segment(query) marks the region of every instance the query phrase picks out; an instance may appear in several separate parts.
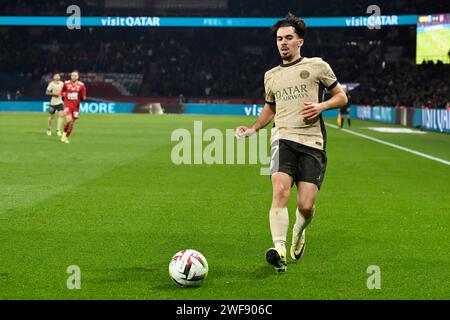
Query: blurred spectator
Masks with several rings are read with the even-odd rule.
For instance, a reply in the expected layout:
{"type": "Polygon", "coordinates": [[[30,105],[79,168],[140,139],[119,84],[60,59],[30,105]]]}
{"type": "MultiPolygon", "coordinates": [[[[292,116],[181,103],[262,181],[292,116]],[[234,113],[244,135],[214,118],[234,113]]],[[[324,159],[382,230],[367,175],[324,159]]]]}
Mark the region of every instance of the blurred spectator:
{"type": "Polygon", "coordinates": [[[187,102],[187,101],[186,97],[182,94],[179,94],[177,101],[177,103],[182,104],[187,102]]]}

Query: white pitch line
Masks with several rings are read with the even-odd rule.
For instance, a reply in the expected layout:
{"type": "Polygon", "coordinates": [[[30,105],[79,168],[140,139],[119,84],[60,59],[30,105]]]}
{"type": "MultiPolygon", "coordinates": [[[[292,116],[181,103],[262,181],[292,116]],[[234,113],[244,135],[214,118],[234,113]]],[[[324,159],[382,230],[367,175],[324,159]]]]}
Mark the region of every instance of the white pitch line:
{"type": "MultiPolygon", "coordinates": [[[[395,144],[382,140],[363,134],[351,130],[345,129],[339,129],[342,131],[361,137],[382,144],[411,153],[422,157],[442,163],[446,165],[450,165],[450,161],[447,161],[443,159],[439,158],[420,152],[407,148],[403,147],[399,145],[395,144]]],[[[329,123],[325,123],[326,125],[336,129],[340,128],[339,127],[335,125],[329,123]]]]}

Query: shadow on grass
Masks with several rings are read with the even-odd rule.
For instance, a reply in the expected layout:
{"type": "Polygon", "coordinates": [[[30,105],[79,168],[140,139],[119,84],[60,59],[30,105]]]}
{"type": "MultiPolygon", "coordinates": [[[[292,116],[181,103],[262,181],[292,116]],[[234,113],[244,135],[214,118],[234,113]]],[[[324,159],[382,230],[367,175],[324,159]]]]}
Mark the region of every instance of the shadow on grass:
{"type": "MultiPolygon", "coordinates": [[[[205,289],[212,288],[217,286],[221,287],[232,286],[242,281],[253,280],[263,280],[272,276],[280,276],[274,270],[273,268],[267,265],[262,265],[252,270],[246,269],[244,270],[238,267],[232,268],[217,267],[210,271],[204,282],[198,287],[182,288],[189,290],[197,290],[201,288],[205,289]]],[[[167,280],[162,283],[160,278],[156,281],[157,285],[151,287],[153,290],[164,291],[171,291],[179,289],[170,279],[167,274],[167,280]]]]}
{"type": "MultiPolygon", "coordinates": [[[[143,267],[139,266],[133,267],[113,268],[98,270],[95,278],[90,280],[92,283],[105,284],[128,284],[133,286],[133,283],[139,286],[146,285],[152,290],[169,292],[180,289],[170,278],[166,265],[154,264],[143,267]]],[[[235,266],[233,267],[217,266],[211,269],[205,281],[198,287],[182,288],[191,291],[195,291],[202,288],[207,290],[218,285],[221,287],[234,286],[240,282],[245,281],[260,281],[272,277],[282,276],[282,274],[277,274],[273,268],[265,263],[262,263],[255,267],[235,266]]]]}
{"type": "Polygon", "coordinates": [[[161,272],[159,267],[155,266],[149,267],[138,267],[116,268],[106,269],[101,271],[102,276],[101,276],[91,282],[104,283],[109,283],[132,282],[148,282],[152,281],[155,277],[155,273],[161,272]]]}

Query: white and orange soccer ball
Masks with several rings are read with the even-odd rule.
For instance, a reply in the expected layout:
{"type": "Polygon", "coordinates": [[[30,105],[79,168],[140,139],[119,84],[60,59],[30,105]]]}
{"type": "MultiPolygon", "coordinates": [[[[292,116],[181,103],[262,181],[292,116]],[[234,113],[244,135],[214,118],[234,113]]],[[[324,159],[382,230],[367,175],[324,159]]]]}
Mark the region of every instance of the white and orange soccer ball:
{"type": "Polygon", "coordinates": [[[189,287],[196,286],[200,285],[207,276],[208,272],[208,264],[206,258],[199,252],[195,250],[191,249],[186,249],[180,251],[174,255],[169,265],[169,273],[172,279],[178,286],[183,287],[189,287]]]}

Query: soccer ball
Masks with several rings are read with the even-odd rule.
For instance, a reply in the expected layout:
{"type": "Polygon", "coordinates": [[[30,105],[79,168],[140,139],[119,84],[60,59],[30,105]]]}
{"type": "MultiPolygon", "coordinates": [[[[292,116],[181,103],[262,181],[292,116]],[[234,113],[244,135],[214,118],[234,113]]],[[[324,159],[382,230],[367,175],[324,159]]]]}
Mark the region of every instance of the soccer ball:
{"type": "Polygon", "coordinates": [[[208,271],[208,264],[205,257],[199,252],[195,250],[190,249],[186,249],[180,251],[173,256],[172,260],[169,265],[169,273],[172,279],[178,286],[182,287],[186,287],[197,286],[207,277],[208,271]]]}

